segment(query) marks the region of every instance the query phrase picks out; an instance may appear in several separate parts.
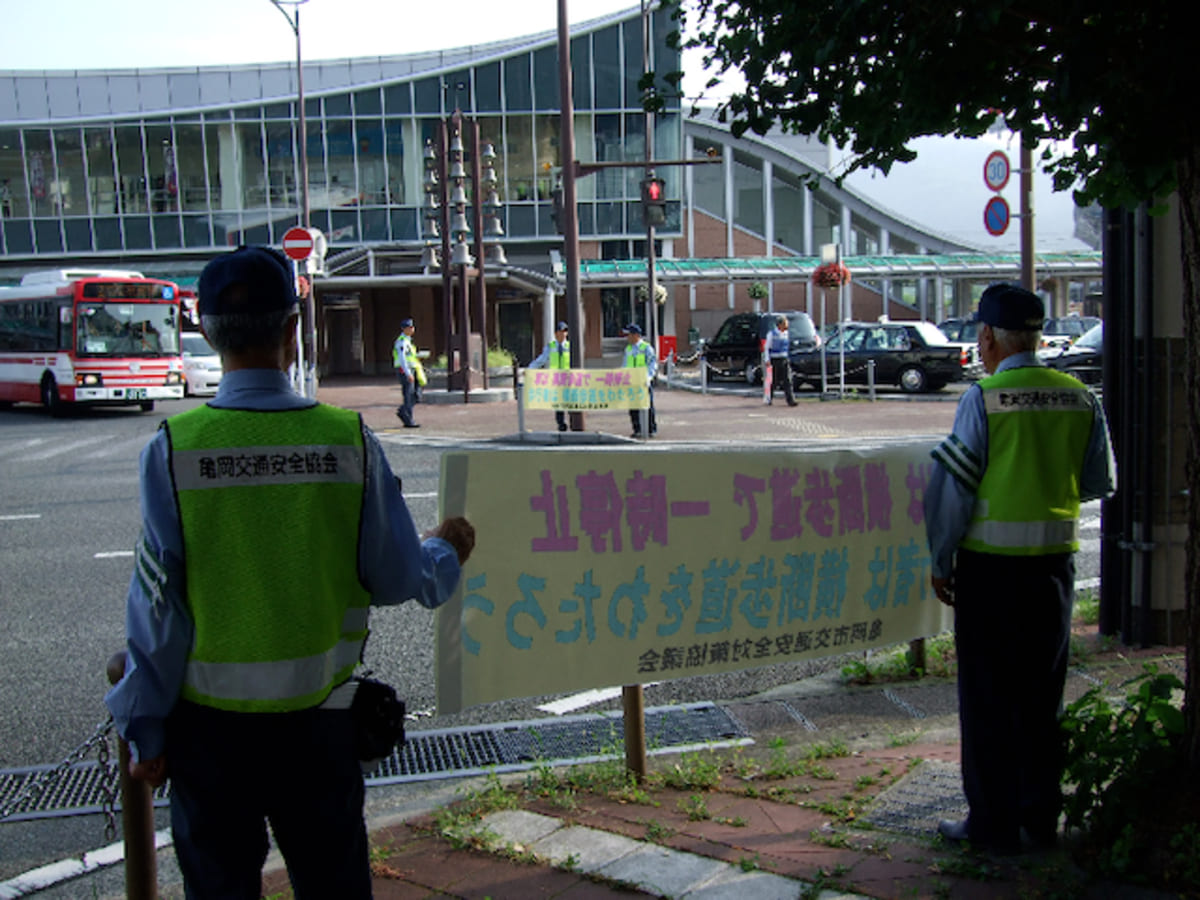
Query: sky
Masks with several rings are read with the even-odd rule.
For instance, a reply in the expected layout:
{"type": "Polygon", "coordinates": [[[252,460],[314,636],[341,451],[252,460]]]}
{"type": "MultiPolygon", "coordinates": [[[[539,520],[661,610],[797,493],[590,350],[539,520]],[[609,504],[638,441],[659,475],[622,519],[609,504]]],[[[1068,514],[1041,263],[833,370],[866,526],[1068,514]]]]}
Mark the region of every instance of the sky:
{"type": "MultiPolygon", "coordinates": [[[[295,36],[281,12],[268,0],[102,0],[0,0],[0,69],[79,69],[218,65],[295,61],[295,36]]],[[[553,30],[557,27],[557,0],[416,0],[309,0],[299,7],[303,58],[317,59],[404,54],[454,48],[553,30]]],[[[992,137],[971,142],[928,137],[915,144],[920,154],[915,162],[894,167],[887,179],[875,173],[856,173],[848,183],[880,204],[939,231],[990,249],[1009,251],[1019,247],[1019,227],[1015,219],[1005,235],[992,238],[983,227],[983,207],[990,195],[982,180],[983,162],[990,150],[1007,146],[1003,139],[992,137]]],[[[1072,209],[1069,194],[1052,194],[1048,177],[1038,175],[1035,190],[1038,249],[1083,249],[1070,238],[1072,209]]],[[[635,7],[636,0],[566,0],[571,25],[635,7]]],[[[707,79],[694,52],[684,57],[684,92],[689,98],[699,93],[707,79]]],[[[1017,205],[1015,174],[1004,194],[1015,213],[1017,205]]],[[[715,100],[722,94],[719,88],[706,96],[715,100]]],[[[1009,155],[1016,167],[1016,146],[1009,155]]]]}

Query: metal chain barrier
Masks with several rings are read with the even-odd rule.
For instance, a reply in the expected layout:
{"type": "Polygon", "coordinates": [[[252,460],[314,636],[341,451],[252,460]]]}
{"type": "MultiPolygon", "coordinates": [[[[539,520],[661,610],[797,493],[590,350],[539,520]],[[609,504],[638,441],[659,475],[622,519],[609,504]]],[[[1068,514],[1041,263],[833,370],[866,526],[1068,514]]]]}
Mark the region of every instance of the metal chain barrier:
{"type": "Polygon", "coordinates": [[[113,840],[117,831],[115,806],[118,793],[118,766],[112,761],[108,737],[114,726],[111,716],[96,727],[93,733],[52,769],[48,769],[30,780],[20,792],[8,803],[0,807],[0,822],[19,812],[23,805],[35,803],[49,787],[54,785],[77,763],[83,761],[96,747],[97,761],[102,774],[100,789],[103,796],[102,810],[105,817],[105,835],[108,840],[113,840]]]}

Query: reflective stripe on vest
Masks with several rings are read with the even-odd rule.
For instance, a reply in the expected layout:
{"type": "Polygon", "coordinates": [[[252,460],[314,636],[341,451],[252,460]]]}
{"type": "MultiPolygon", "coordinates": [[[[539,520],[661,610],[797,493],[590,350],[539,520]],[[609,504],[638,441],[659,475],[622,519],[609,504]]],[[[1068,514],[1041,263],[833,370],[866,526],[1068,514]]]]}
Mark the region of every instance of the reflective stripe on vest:
{"type": "Polygon", "coordinates": [[[561,370],[570,368],[570,341],[565,341],[561,344],[553,340],[549,343],[550,351],[548,364],[549,368],[561,370]]]}
{"type": "MultiPolygon", "coordinates": [[[[1070,376],[1038,365],[1007,370],[981,380],[988,431],[987,465],[979,476],[975,507],[961,546],[976,551],[1007,555],[1033,556],[1077,551],[1079,544],[1079,485],[1083,463],[1094,420],[1093,400],[1086,387],[1070,376]]],[[[963,468],[949,470],[966,483],[970,459],[962,458],[963,468]]]]}
{"type": "Polygon", "coordinates": [[[358,414],[320,404],[306,409],[266,412],[199,407],[168,420],[165,426],[171,448],[171,466],[184,544],[187,602],[196,628],[181,695],[193,702],[234,711],[279,712],[316,706],[354,670],[366,638],[370,596],[358,580],[358,549],[364,490],[364,453],[361,421],[358,414]]]}

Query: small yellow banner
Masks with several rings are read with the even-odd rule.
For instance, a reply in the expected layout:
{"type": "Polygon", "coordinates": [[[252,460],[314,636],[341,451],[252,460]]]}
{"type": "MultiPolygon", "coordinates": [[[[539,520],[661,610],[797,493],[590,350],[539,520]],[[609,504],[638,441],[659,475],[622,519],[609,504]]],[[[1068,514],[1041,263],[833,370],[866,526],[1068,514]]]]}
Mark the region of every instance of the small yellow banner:
{"type": "Polygon", "coordinates": [[[647,369],[640,367],[612,369],[527,369],[524,384],[524,406],[528,409],[569,410],[579,411],[645,409],[650,408],[647,369]]]}

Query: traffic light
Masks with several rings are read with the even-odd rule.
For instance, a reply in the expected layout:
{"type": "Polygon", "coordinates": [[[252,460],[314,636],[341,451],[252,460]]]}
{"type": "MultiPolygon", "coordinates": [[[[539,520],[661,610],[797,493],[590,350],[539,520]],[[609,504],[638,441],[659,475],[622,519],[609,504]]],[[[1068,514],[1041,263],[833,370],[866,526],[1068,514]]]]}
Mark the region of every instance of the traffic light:
{"type": "Polygon", "coordinates": [[[666,224],[667,216],[667,207],[663,180],[652,173],[642,180],[642,207],[644,224],[648,227],[660,227],[666,224]]]}

